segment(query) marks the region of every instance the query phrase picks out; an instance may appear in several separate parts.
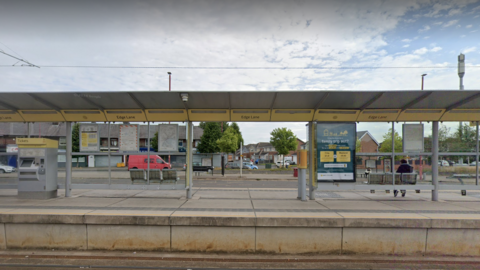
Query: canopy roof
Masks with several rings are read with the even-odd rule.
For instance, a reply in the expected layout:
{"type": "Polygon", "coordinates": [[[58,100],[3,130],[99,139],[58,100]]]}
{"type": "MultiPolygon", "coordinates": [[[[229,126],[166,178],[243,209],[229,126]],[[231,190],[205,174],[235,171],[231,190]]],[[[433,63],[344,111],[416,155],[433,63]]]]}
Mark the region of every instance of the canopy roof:
{"type": "Polygon", "coordinates": [[[480,90],[390,91],[332,91],[158,91],[50,92],[0,92],[0,122],[69,121],[195,121],[343,121],[480,121],[480,90]],[[182,101],[182,94],[188,94],[188,101],[182,101]]]}

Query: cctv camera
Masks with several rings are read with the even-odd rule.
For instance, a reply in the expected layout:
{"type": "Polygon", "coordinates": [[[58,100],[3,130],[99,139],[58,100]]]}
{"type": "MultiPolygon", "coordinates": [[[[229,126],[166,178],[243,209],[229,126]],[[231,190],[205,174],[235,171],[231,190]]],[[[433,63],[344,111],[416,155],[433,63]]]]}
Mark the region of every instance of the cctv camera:
{"type": "Polygon", "coordinates": [[[188,100],[188,94],[186,93],[182,93],[181,96],[181,98],[183,102],[187,102],[188,100]]]}

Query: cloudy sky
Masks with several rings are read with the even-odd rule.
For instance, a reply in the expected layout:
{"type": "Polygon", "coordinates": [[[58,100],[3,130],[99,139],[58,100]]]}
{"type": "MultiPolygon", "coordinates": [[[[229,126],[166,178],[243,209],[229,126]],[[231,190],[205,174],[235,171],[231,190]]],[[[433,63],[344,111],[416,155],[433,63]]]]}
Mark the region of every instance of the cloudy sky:
{"type": "MultiPolygon", "coordinates": [[[[426,73],[425,89],[458,89],[457,57],[460,52],[466,55],[465,89],[480,89],[480,0],[436,1],[423,0],[397,1],[117,1],[12,1],[0,0],[0,50],[27,60],[42,68],[21,67],[13,58],[0,54],[0,91],[65,91],[168,90],[167,70],[172,72],[172,90],[187,90],[389,90],[420,89],[422,74],[426,73]],[[116,68],[94,68],[85,66],[99,66],[116,68]]],[[[241,123],[241,128],[247,143],[269,140],[269,134],[275,127],[288,126],[302,139],[306,138],[305,123],[241,123]]],[[[388,127],[388,124],[360,124],[358,130],[370,130],[379,140],[388,127]]]]}

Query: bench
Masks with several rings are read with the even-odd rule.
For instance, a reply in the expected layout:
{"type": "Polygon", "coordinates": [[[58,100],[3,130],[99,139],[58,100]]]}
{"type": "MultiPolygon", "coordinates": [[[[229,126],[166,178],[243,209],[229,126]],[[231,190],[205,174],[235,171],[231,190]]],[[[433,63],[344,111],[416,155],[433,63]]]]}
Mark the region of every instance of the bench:
{"type": "MultiPolygon", "coordinates": [[[[386,185],[393,184],[392,177],[393,177],[393,173],[370,173],[368,176],[368,180],[366,183],[370,185],[386,185]]],[[[416,185],[417,181],[417,174],[415,173],[396,173],[395,176],[395,185],[416,185]]],[[[370,190],[371,193],[375,193],[375,190],[370,190]]],[[[420,190],[416,190],[416,193],[420,193],[420,190]]],[[[389,193],[389,190],[386,190],[387,193],[389,193]]]]}
{"type": "Polygon", "coordinates": [[[133,185],[136,182],[141,182],[144,184],[146,183],[145,170],[141,169],[130,169],[130,177],[133,185]]]}
{"type": "Polygon", "coordinates": [[[150,183],[158,183],[160,184],[162,180],[162,171],[159,169],[151,169],[150,172],[149,179],[150,183]]]}
{"type": "Polygon", "coordinates": [[[162,175],[163,173],[163,178],[162,183],[172,183],[176,184],[178,180],[177,175],[177,171],[172,169],[163,169],[162,175]]]}

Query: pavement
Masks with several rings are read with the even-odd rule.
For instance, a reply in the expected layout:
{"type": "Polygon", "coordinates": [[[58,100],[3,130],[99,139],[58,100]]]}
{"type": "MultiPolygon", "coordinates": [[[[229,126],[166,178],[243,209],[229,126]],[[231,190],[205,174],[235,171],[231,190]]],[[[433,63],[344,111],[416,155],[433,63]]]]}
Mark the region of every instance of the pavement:
{"type": "Polygon", "coordinates": [[[241,217],[260,218],[265,217],[300,218],[334,218],[339,220],[358,217],[368,218],[411,219],[427,221],[434,219],[457,219],[480,220],[480,192],[468,192],[466,196],[461,196],[458,191],[444,191],[440,192],[441,201],[432,202],[430,192],[424,192],[420,193],[408,192],[406,197],[393,197],[392,193],[378,192],[374,193],[359,191],[337,192],[316,192],[316,200],[311,200],[304,202],[297,200],[297,190],[290,188],[226,188],[196,187],[193,191],[193,198],[187,201],[185,190],[72,190],[72,197],[67,198],[63,196],[63,190],[59,190],[59,197],[47,200],[18,199],[16,190],[6,189],[0,190],[0,215],[26,215],[30,214],[41,215],[80,215],[84,216],[93,215],[150,216],[172,217],[176,216],[241,217]]]}

